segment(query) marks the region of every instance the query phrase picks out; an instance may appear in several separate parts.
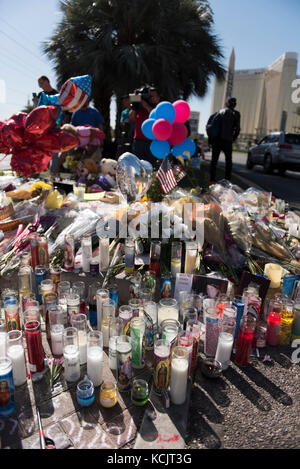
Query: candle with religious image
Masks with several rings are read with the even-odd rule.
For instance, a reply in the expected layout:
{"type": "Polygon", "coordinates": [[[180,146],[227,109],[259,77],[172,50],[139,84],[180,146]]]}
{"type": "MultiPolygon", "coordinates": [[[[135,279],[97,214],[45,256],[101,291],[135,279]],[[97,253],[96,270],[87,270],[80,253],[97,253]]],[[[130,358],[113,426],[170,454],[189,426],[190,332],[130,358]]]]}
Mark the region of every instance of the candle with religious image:
{"type": "Polygon", "coordinates": [[[128,391],[131,389],[133,377],[132,359],[132,355],[131,338],[123,335],[117,338],[117,384],[119,391],[128,391]]]}
{"type": "Polygon", "coordinates": [[[181,266],[182,250],[182,246],[181,242],[172,242],[171,249],[171,271],[172,277],[176,278],[176,274],[181,272],[181,266]]]}
{"type": "Polygon", "coordinates": [[[40,324],[38,321],[29,321],[25,323],[25,334],[27,346],[28,358],[29,363],[29,367],[31,374],[43,371],[44,367],[44,351],[42,343],[42,339],[41,335],[40,324]]]}
{"type": "Polygon", "coordinates": [[[14,330],[20,330],[21,326],[20,327],[19,305],[18,298],[14,295],[8,295],[3,299],[4,304],[4,308],[7,327],[7,331],[14,330]]]}
{"type": "Polygon", "coordinates": [[[64,243],[64,269],[68,271],[72,270],[74,269],[75,259],[74,236],[70,234],[66,234],[65,236],[64,243]]]}
{"type": "Polygon", "coordinates": [[[154,389],[159,395],[163,389],[167,389],[169,384],[170,374],[170,341],[163,339],[157,339],[154,344],[154,389]]]}
{"type": "Polygon", "coordinates": [[[49,260],[48,245],[48,241],[46,237],[42,235],[38,239],[38,253],[39,265],[42,265],[48,268],[49,266],[49,260]]]}
{"type": "Polygon", "coordinates": [[[152,241],[150,247],[150,259],[149,270],[155,272],[157,278],[158,276],[159,278],[160,270],[160,266],[161,246],[161,242],[159,241],[152,241]]]}
{"type": "Polygon", "coordinates": [[[144,345],[145,333],[145,320],[141,317],[135,317],[131,319],[130,326],[130,332],[132,351],[132,364],[133,368],[139,369],[145,367],[144,357],[145,343],[144,345]]]}
{"type": "Polygon", "coordinates": [[[130,322],[133,316],[133,311],[130,305],[121,305],[119,309],[119,318],[122,322],[122,335],[130,335],[130,322]]]}

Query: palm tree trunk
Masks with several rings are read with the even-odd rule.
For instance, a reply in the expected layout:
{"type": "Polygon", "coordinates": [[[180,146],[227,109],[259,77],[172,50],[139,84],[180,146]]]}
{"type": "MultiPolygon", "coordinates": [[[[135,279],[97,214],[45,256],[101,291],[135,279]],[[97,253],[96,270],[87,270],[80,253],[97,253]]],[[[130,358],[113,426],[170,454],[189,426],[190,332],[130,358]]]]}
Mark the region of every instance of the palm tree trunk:
{"type": "Polygon", "coordinates": [[[106,140],[111,141],[110,115],[111,93],[103,92],[100,91],[96,89],[94,91],[93,97],[94,95],[94,101],[96,109],[98,109],[102,116],[104,120],[104,131],[106,135],[106,140]]]}

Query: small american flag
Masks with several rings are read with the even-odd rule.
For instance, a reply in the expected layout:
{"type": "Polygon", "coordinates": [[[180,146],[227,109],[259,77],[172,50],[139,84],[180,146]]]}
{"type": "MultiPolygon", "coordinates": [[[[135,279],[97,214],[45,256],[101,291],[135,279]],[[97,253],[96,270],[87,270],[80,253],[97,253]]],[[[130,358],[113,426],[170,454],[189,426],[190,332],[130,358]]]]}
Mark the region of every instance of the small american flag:
{"type": "Polygon", "coordinates": [[[166,194],[171,191],[186,174],[186,173],[179,164],[173,164],[169,157],[170,156],[166,156],[163,161],[156,175],[163,192],[166,194]]]}

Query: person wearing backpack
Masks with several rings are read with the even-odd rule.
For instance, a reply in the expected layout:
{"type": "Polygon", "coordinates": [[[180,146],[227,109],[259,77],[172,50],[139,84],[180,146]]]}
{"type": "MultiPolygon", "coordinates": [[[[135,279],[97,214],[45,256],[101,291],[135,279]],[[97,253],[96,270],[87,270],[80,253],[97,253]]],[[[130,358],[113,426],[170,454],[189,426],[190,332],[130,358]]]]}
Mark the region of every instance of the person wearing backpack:
{"type": "Polygon", "coordinates": [[[210,169],[210,179],[212,183],[215,182],[217,164],[221,151],[223,151],[225,155],[225,179],[230,180],[232,171],[232,144],[237,138],[240,132],[240,113],[234,109],[237,103],[236,98],[229,98],[226,103],[226,107],[210,117],[207,123],[206,129],[209,140],[209,143],[212,147],[212,153],[210,169]]]}

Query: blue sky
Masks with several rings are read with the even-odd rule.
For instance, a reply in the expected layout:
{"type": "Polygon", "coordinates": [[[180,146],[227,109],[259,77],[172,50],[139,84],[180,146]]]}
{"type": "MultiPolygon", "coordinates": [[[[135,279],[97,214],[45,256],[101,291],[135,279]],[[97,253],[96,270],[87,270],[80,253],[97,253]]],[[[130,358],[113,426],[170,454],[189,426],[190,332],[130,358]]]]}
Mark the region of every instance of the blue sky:
{"type": "MultiPolygon", "coordinates": [[[[0,0],[0,36],[1,42],[0,65],[0,120],[4,120],[22,108],[31,97],[32,92],[40,92],[37,83],[37,77],[43,74],[49,76],[52,86],[56,85],[55,74],[49,61],[41,52],[41,43],[50,37],[60,18],[60,13],[57,0],[28,0],[24,1],[16,0],[0,0]],[[4,80],[6,88],[6,103],[1,102],[1,92],[4,80]]],[[[236,50],[236,69],[257,68],[267,66],[283,53],[287,51],[300,52],[299,36],[300,0],[211,0],[210,3],[213,10],[215,19],[214,32],[219,38],[224,57],[223,63],[226,67],[232,47],[236,50]]],[[[200,111],[200,131],[204,131],[206,122],[210,114],[212,83],[207,94],[203,99],[190,98],[191,110],[200,111]]],[[[114,105],[111,112],[114,123],[114,105]]],[[[300,65],[298,65],[298,75],[300,72],[300,65]]]]}

